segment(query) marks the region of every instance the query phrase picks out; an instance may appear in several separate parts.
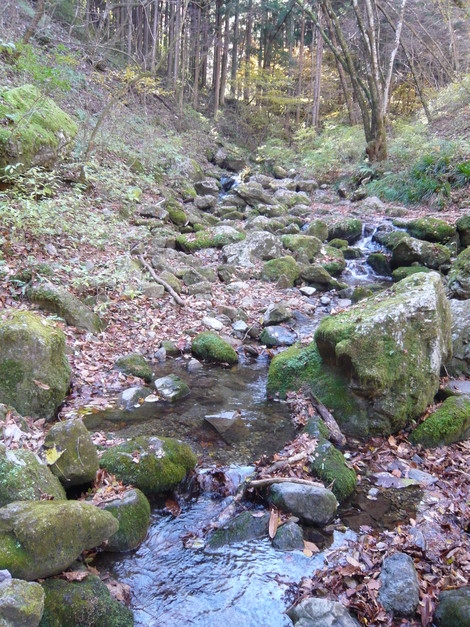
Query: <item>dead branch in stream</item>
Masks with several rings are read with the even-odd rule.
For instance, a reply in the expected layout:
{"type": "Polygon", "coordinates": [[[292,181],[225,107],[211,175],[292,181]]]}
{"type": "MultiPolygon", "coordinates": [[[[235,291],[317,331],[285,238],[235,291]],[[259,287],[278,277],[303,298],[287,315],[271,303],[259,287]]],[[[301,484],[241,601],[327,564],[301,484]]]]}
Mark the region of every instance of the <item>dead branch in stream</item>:
{"type": "Polygon", "coordinates": [[[322,419],[330,434],[330,440],[336,445],[343,447],[346,445],[346,438],[342,433],[335,419],[331,413],[312,392],[310,389],[304,389],[303,391],[315,409],[322,419]]]}
{"type": "Polygon", "coordinates": [[[250,481],[248,485],[250,487],[263,487],[274,484],[287,483],[294,483],[311,486],[324,488],[324,485],[322,483],[294,477],[272,477],[268,478],[250,481]]]}

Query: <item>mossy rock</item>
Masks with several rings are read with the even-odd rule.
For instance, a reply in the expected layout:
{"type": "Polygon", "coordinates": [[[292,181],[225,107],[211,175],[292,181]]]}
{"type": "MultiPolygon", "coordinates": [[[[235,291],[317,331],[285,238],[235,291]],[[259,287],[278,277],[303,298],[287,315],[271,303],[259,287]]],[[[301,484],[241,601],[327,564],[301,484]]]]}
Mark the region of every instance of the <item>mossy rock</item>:
{"type": "Polygon", "coordinates": [[[161,347],[165,349],[167,356],[172,357],[177,357],[181,355],[181,351],[180,350],[177,346],[175,342],[169,340],[165,340],[161,342],[161,347]]]}
{"type": "Polygon", "coordinates": [[[61,456],[50,467],[52,472],[66,488],[77,485],[84,485],[93,481],[99,468],[99,462],[96,448],[92,442],[90,434],[80,418],[56,423],[51,427],[46,436],[44,446],[46,450],[55,447],[61,456]]]}
{"type": "Polygon", "coordinates": [[[328,238],[330,241],[338,238],[340,239],[347,240],[349,244],[353,243],[362,237],[362,223],[360,220],[353,218],[344,218],[329,225],[328,230],[328,238]]]}
{"type": "Polygon", "coordinates": [[[55,477],[47,466],[41,462],[33,452],[25,449],[9,450],[0,444],[0,507],[16,501],[40,500],[43,494],[48,495],[56,499],[66,499],[66,494],[59,480],[55,477]]]}
{"type": "Polygon", "coordinates": [[[421,273],[428,273],[432,271],[430,269],[423,266],[415,265],[417,266],[402,267],[396,268],[392,273],[392,278],[394,282],[398,282],[414,274],[421,273]]]}
{"type": "Polygon", "coordinates": [[[29,288],[26,293],[28,300],[44,310],[62,317],[66,322],[69,325],[95,333],[103,330],[104,324],[97,315],[76,297],[72,294],[63,288],[48,284],[41,284],[29,288]]]}
{"type": "Polygon", "coordinates": [[[357,303],[362,300],[366,299],[372,296],[373,296],[374,292],[369,287],[365,286],[359,286],[354,289],[351,299],[353,303],[357,303]]]}
{"type": "Polygon", "coordinates": [[[404,231],[382,231],[378,230],[374,235],[373,239],[393,252],[394,249],[401,241],[410,236],[404,231]]]}
{"type": "Polygon", "coordinates": [[[199,231],[194,235],[189,236],[185,235],[179,235],[176,239],[177,247],[183,251],[189,253],[208,248],[222,248],[227,245],[239,242],[245,239],[245,235],[232,227],[222,226],[210,229],[199,231]]]}
{"type": "Polygon", "coordinates": [[[320,437],[313,455],[313,461],[310,470],[328,486],[332,485],[331,490],[339,502],[341,502],[348,498],[355,490],[357,482],[356,474],[353,469],[349,467],[343,454],[324,437],[320,437]]]}
{"type": "Polygon", "coordinates": [[[291,285],[292,286],[299,280],[301,273],[299,266],[292,256],[286,256],[268,261],[264,264],[261,275],[261,278],[266,281],[273,282],[277,282],[281,276],[285,276],[291,285]]]}
{"type": "Polygon", "coordinates": [[[298,234],[291,235],[284,235],[281,240],[284,247],[285,248],[295,253],[303,253],[309,261],[312,261],[320,252],[322,248],[322,243],[317,237],[298,234]]]}
{"type": "Polygon", "coordinates": [[[414,444],[420,444],[427,448],[450,444],[470,438],[470,397],[461,396],[459,397],[451,397],[445,400],[443,404],[411,433],[410,440],[414,444]]]}
{"type": "Polygon", "coordinates": [[[453,297],[462,300],[470,299],[470,246],[460,253],[452,266],[448,276],[448,287],[453,297]]]}
{"type": "Polygon", "coordinates": [[[134,488],[127,491],[121,499],[121,495],[113,500],[104,502],[100,507],[114,516],[119,521],[119,529],[108,541],[105,548],[106,551],[115,552],[123,552],[136,548],[142,543],[146,536],[150,522],[150,505],[148,500],[144,494],[138,488],[134,488]]]}
{"type": "Polygon", "coordinates": [[[208,331],[199,334],[195,337],[192,343],[192,353],[199,359],[206,361],[218,363],[226,363],[230,365],[234,365],[238,363],[238,356],[236,352],[230,344],[216,334],[208,331]]]}
{"type": "Polygon", "coordinates": [[[347,249],[349,245],[348,241],[344,239],[335,238],[329,242],[329,245],[340,250],[347,249]]]}
{"type": "Polygon", "coordinates": [[[182,285],[180,280],[172,273],[165,270],[160,273],[160,278],[166,282],[177,294],[180,294],[182,290],[182,285]]]}
{"type": "Polygon", "coordinates": [[[346,264],[344,256],[342,251],[331,246],[325,245],[322,250],[322,257],[319,257],[317,260],[328,272],[331,276],[336,276],[342,273],[346,269],[346,264]]]}
{"type": "Polygon", "coordinates": [[[434,617],[435,622],[438,627],[470,627],[470,586],[465,586],[457,589],[445,590],[440,593],[436,610],[434,617]]]}
{"type": "Polygon", "coordinates": [[[328,236],[328,226],[326,222],[320,219],[318,219],[309,223],[307,227],[305,228],[304,232],[306,235],[315,236],[323,242],[327,240],[328,236]]]}
{"type": "Polygon", "coordinates": [[[408,236],[400,240],[393,249],[392,258],[392,267],[409,266],[416,263],[435,270],[446,270],[450,264],[450,252],[448,248],[443,245],[424,241],[408,236]]]}
{"type": "Polygon", "coordinates": [[[131,627],[135,624],[132,611],[113,598],[105,584],[96,575],[88,575],[84,580],[70,582],[60,579],[48,579],[41,584],[45,594],[44,611],[39,627],[131,627]]]}
{"type": "Polygon", "coordinates": [[[177,486],[196,465],[197,459],[189,446],[174,439],[140,436],[123,444],[107,449],[100,459],[100,465],[126,484],[135,486],[147,494],[158,494],[166,492],[177,486]]]}
{"type": "Polygon", "coordinates": [[[355,260],[360,259],[364,257],[364,253],[363,252],[360,248],[354,247],[347,247],[349,248],[341,249],[341,251],[343,254],[345,260],[355,260]]]}
{"type": "Polygon", "coordinates": [[[58,157],[68,146],[77,133],[77,126],[70,116],[66,113],[51,99],[43,95],[38,88],[29,84],[12,89],[0,88],[0,170],[9,164],[23,163],[24,167],[39,166],[50,166],[54,164],[58,157]]]}
{"type": "Polygon", "coordinates": [[[458,231],[462,248],[470,246],[470,214],[466,214],[459,219],[456,223],[456,227],[458,231]]]}
{"type": "Polygon", "coordinates": [[[12,311],[0,326],[0,402],[13,406],[21,415],[50,419],[54,417],[58,408],[64,400],[69,388],[71,369],[65,354],[65,335],[57,326],[33,313],[24,311],[12,311]]]}
{"type": "Polygon", "coordinates": [[[389,259],[387,256],[379,252],[372,253],[367,257],[367,262],[374,271],[380,276],[390,276],[391,272],[392,272],[389,259]]]}
{"type": "Polygon", "coordinates": [[[100,545],[118,530],[119,524],[113,516],[88,503],[76,501],[57,501],[30,501],[14,502],[0,509],[0,569],[8,569],[13,576],[21,579],[32,580],[58,574],[70,566],[85,549],[90,549],[100,545]]]}
{"type": "Polygon", "coordinates": [[[125,374],[141,378],[148,383],[152,381],[154,374],[152,368],[143,356],[137,352],[117,358],[114,367],[125,374]]]}
{"type": "Polygon", "coordinates": [[[38,583],[24,581],[12,578],[3,580],[0,585],[0,627],[35,627],[38,625],[44,610],[44,591],[38,583]]]}
{"type": "Polygon", "coordinates": [[[180,227],[185,226],[188,220],[186,213],[182,209],[175,206],[167,207],[169,218],[173,224],[180,227]]]}
{"type": "Polygon", "coordinates": [[[411,236],[423,240],[436,243],[445,243],[455,237],[457,232],[455,227],[442,220],[430,217],[425,217],[414,220],[399,225],[404,227],[411,236]]]}

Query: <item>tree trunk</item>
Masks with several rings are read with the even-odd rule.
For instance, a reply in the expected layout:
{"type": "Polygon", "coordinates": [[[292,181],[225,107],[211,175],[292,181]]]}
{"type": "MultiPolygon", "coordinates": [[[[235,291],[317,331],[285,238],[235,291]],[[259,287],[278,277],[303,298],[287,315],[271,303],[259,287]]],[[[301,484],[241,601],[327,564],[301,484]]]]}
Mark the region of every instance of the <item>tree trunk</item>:
{"type": "Polygon", "coordinates": [[[225,21],[224,38],[222,59],[221,68],[220,93],[220,106],[224,106],[225,102],[225,95],[227,82],[228,64],[229,51],[230,33],[230,2],[227,1],[226,8],[225,21]]]}
{"type": "Polygon", "coordinates": [[[232,97],[236,97],[237,70],[238,72],[238,48],[239,40],[238,42],[239,34],[239,0],[235,0],[235,14],[233,34],[232,56],[231,67],[231,81],[230,90],[232,97]]]}

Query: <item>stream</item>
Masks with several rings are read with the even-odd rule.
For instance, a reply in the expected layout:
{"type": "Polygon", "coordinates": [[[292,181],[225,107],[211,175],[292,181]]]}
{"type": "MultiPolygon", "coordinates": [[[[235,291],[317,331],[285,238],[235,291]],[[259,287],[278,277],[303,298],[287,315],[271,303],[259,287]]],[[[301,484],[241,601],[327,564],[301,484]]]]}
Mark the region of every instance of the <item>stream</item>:
{"type": "MultiPolygon", "coordinates": [[[[273,548],[268,538],[248,541],[218,549],[206,548],[201,530],[218,517],[233,497],[221,497],[204,491],[198,497],[180,498],[181,512],[176,518],[165,510],[163,502],[153,501],[151,523],[147,539],[137,550],[124,554],[105,553],[98,557],[98,568],[131,587],[136,625],[156,626],[193,625],[202,627],[219,626],[230,622],[235,627],[251,627],[256,624],[274,627],[293,624],[285,613],[291,601],[286,593],[290,585],[312,574],[323,565],[329,551],[347,544],[348,539],[353,539],[361,524],[381,525],[384,513],[391,512],[390,525],[404,511],[412,509],[419,495],[415,493],[411,503],[388,503],[386,498],[368,500],[367,491],[370,486],[365,485],[342,512],[345,525],[323,537],[317,530],[309,530],[321,551],[311,558],[299,551],[282,552],[273,548]]],[[[147,434],[175,437],[190,442],[206,469],[222,464],[236,487],[251,471],[247,466],[262,455],[272,455],[295,437],[296,431],[291,421],[288,404],[271,401],[265,397],[269,358],[263,354],[257,358],[247,357],[240,350],[240,364],[234,368],[224,369],[207,366],[194,373],[187,373],[183,359],[171,360],[156,368],[156,376],[163,376],[171,372],[183,378],[191,389],[190,397],[175,404],[145,403],[129,412],[117,407],[93,416],[87,426],[111,431],[121,438],[147,434]],[[234,411],[241,413],[236,427],[221,435],[203,419],[208,415],[234,411]]],[[[344,278],[350,285],[381,280],[366,263],[367,254],[380,248],[372,240],[374,227],[366,227],[363,238],[356,244],[364,253],[364,258],[348,262],[344,278]]],[[[299,336],[311,335],[321,319],[335,304],[336,294],[328,307],[318,307],[313,319],[298,313],[295,318],[295,329],[299,336]]]]}

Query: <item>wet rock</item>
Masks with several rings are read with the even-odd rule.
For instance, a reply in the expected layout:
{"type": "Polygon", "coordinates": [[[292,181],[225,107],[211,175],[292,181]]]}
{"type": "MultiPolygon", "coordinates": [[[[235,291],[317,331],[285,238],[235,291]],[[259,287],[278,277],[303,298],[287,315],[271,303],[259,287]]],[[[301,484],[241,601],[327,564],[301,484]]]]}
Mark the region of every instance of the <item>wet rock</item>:
{"type": "Polygon", "coordinates": [[[238,355],[229,343],[214,333],[210,332],[204,332],[197,335],[194,339],[192,345],[192,351],[195,356],[200,359],[206,361],[218,363],[225,363],[232,365],[238,363],[238,355]]]}
{"type": "Polygon", "coordinates": [[[324,267],[318,264],[314,264],[302,268],[301,273],[301,278],[320,289],[334,289],[338,284],[337,282],[324,267]]]}
{"type": "Polygon", "coordinates": [[[63,288],[49,284],[40,284],[29,288],[26,293],[28,300],[44,310],[55,314],[64,319],[68,325],[89,331],[93,333],[99,332],[103,329],[104,325],[98,316],[75,296],[63,288]]]}
{"type": "Polygon", "coordinates": [[[120,394],[119,399],[119,403],[123,406],[125,410],[130,411],[140,406],[146,397],[150,395],[152,391],[148,388],[135,386],[125,390],[120,394]]]}
{"type": "Polygon", "coordinates": [[[194,373],[202,369],[203,367],[202,363],[196,359],[192,358],[187,364],[187,371],[190,373],[194,373]]]}
{"type": "Polygon", "coordinates": [[[287,321],[291,319],[292,313],[284,304],[280,303],[280,304],[270,304],[264,313],[262,321],[263,326],[267,326],[276,325],[287,321]]]}
{"type": "Polygon", "coordinates": [[[185,478],[186,474],[194,468],[197,460],[189,446],[171,438],[163,438],[140,436],[125,443],[106,450],[100,460],[100,466],[112,473],[125,484],[130,484],[138,488],[146,494],[160,494],[172,489],[185,478]]]}
{"type": "Polygon", "coordinates": [[[392,271],[388,257],[382,253],[372,253],[367,257],[367,262],[376,273],[380,276],[390,276],[392,271]]]}
{"type": "Polygon", "coordinates": [[[279,280],[281,276],[287,277],[288,287],[292,287],[300,277],[301,273],[300,267],[292,256],[284,256],[266,262],[263,267],[261,277],[264,281],[275,282],[279,280]]]}
{"type": "Polygon", "coordinates": [[[285,551],[294,550],[303,550],[304,546],[302,528],[297,524],[295,522],[289,521],[278,528],[275,536],[272,542],[274,548],[285,551]]]}
{"type": "Polygon", "coordinates": [[[403,266],[408,266],[417,263],[431,269],[438,270],[447,270],[450,264],[450,254],[449,249],[441,245],[423,241],[408,236],[404,238],[394,247],[392,255],[392,267],[397,268],[403,266]]]}
{"type": "Polygon", "coordinates": [[[381,586],[378,599],[386,610],[398,616],[413,616],[417,609],[419,602],[419,585],[417,573],[412,558],[403,553],[397,553],[384,559],[380,576],[381,586]]]}
{"type": "Polygon", "coordinates": [[[273,485],[269,488],[269,502],[284,511],[289,512],[296,516],[306,523],[322,526],[330,522],[336,513],[338,505],[337,501],[333,493],[326,488],[287,482],[273,485]]]}
{"type": "Polygon", "coordinates": [[[466,214],[459,219],[456,223],[456,227],[459,234],[462,248],[466,248],[466,247],[470,246],[470,214],[466,214]]]}
{"type": "Polygon", "coordinates": [[[216,429],[221,435],[233,427],[238,422],[241,420],[241,415],[239,411],[226,411],[218,414],[210,415],[205,416],[204,420],[216,429]]]}
{"type": "Polygon", "coordinates": [[[435,447],[465,440],[470,438],[470,397],[461,396],[459,397],[451,397],[445,400],[443,404],[410,434],[410,441],[414,444],[420,444],[427,448],[435,447]]]}
{"type": "Polygon", "coordinates": [[[100,545],[118,530],[118,523],[112,515],[90,504],[77,501],[55,501],[44,501],[14,502],[0,509],[0,568],[7,568],[15,578],[30,580],[46,577],[60,573],[71,565],[85,549],[90,549],[100,545]]]}
{"type": "Polygon", "coordinates": [[[99,465],[97,452],[90,435],[80,418],[55,423],[48,432],[44,444],[46,451],[54,447],[60,452],[60,456],[55,463],[50,465],[50,469],[66,488],[72,486],[85,484],[94,481],[99,465]]]}
{"type": "Polygon", "coordinates": [[[262,537],[267,535],[270,516],[268,512],[255,512],[245,511],[236,517],[223,527],[214,531],[209,540],[209,546],[212,548],[218,548],[227,545],[262,537]]]}
{"type": "Polygon", "coordinates": [[[0,326],[0,402],[13,406],[21,415],[52,419],[55,415],[57,410],[64,400],[70,384],[70,367],[65,354],[65,335],[59,328],[34,313],[23,311],[13,311],[0,326]]]}
{"type": "Polygon", "coordinates": [[[339,502],[343,502],[355,491],[357,482],[356,473],[347,462],[342,452],[332,445],[328,440],[329,434],[325,438],[325,433],[317,435],[318,443],[314,453],[311,468],[313,474],[321,479],[325,484],[330,486],[333,493],[339,502]]]}
{"type": "Polygon", "coordinates": [[[418,239],[436,243],[446,243],[453,238],[455,238],[457,232],[456,228],[450,225],[446,222],[442,220],[430,217],[424,217],[415,220],[405,221],[399,221],[399,225],[394,220],[394,224],[403,228],[413,237],[418,239]]]}
{"type": "Polygon", "coordinates": [[[344,605],[324,598],[309,598],[304,600],[298,605],[289,611],[289,616],[296,627],[359,627],[359,622],[350,615],[344,605]]]}
{"type": "Polygon", "coordinates": [[[459,301],[457,300],[450,300],[452,319],[452,343],[453,347],[451,360],[446,365],[446,369],[451,376],[470,375],[470,300],[459,301]]]}
{"type": "Polygon", "coordinates": [[[347,240],[349,244],[353,243],[362,237],[362,224],[360,220],[352,218],[344,218],[333,223],[328,226],[328,240],[339,239],[347,240]]]}
{"type": "Polygon", "coordinates": [[[292,346],[297,341],[298,337],[296,333],[288,330],[288,329],[282,326],[274,326],[265,327],[262,332],[259,338],[260,342],[269,348],[281,346],[292,346]]]}
{"type": "Polygon", "coordinates": [[[58,499],[66,499],[65,492],[57,478],[53,475],[48,467],[40,461],[38,457],[31,451],[24,449],[8,450],[4,445],[0,445],[0,507],[16,501],[40,500],[42,495],[46,494],[58,499]]]}
{"type": "Polygon", "coordinates": [[[0,584],[0,624],[4,627],[37,627],[42,617],[44,606],[44,591],[38,583],[27,582],[9,577],[3,580],[0,584]]]}
{"type": "Polygon", "coordinates": [[[318,219],[309,223],[303,230],[305,234],[311,236],[315,236],[323,242],[327,240],[328,236],[328,226],[326,222],[320,219],[318,219]]]}
{"type": "Polygon", "coordinates": [[[220,190],[216,180],[214,179],[205,179],[201,181],[196,182],[194,186],[198,195],[203,196],[210,195],[218,197],[220,190]]]}
{"type": "Polygon", "coordinates": [[[439,627],[470,627],[470,586],[466,586],[458,589],[442,591],[439,597],[434,619],[436,623],[439,627]]]}
{"type": "Polygon", "coordinates": [[[154,384],[160,397],[167,402],[173,403],[185,398],[190,395],[190,390],[188,386],[181,378],[173,374],[155,380],[154,384]]]}
{"type": "Polygon", "coordinates": [[[448,277],[448,288],[452,296],[460,300],[470,299],[470,247],[459,254],[456,260],[453,264],[448,277]]]}
{"type": "Polygon", "coordinates": [[[223,252],[223,258],[225,263],[246,268],[253,268],[257,262],[274,259],[278,257],[282,254],[282,247],[279,238],[266,231],[255,231],[248,234],[244,241],[224,247],[223,252]]]}
{"type": "Polygon", "coordinates": [[[116,369],[128,375],[138,377],[149,383],[153,377],[153,371],[150,365],[142,355],[137,353],[126,355],[117,359],[114,366],[116,369]]]}
{"type": "Polygon", "coordinates": [[[329,241],[329,245],[340,250],[343,250],[348,248],[349,244],[347,240],[343,239],[336,238],[329,241]]]}
{"type": "Polygon", "coordinates": [[[166,355],[170,357],[177,357],[181,355],[181,351],[178,347],[175,342],[169,340],[165,340],[160,344],[162,344],[162,348],[164,348],[166,352],[166,355]]]}
{"type": "Polygon", "coordinates": [[[321,252],[321,256],[317,258],[317,262],[321,264],[323,268],[327,270],[331,275],[336,276],[342,273],[346,269],[346,264],[344,256],[341,250],[336,249],[333,247],[326,245],[324,245],[321,252]]]}
{"type": "Polygon", "coordinates": [[[115,519],[119,522],[119,530],[109,538],[105,548],[106,551],[115,552],[124,552],[135,548],[141,544],[146,537],[150,521],[150,505],[148,499],[139,489],[133,488],[120,495],[113,500],[105,501],[99,508],[112,514],[115,519]]]}
{"type": "Polygon", "coordinates": [[[69,627],[94,627],[100,625],[108,627],[132,627],[134,623],[132,611],[113,598],[105,584],[96,575],[89,575],[82,581],[69,582],[59,579],[49,579],[41,584],[45,594],[44,611],[41,627],[46,627],[62,625],[69,627]]]}

